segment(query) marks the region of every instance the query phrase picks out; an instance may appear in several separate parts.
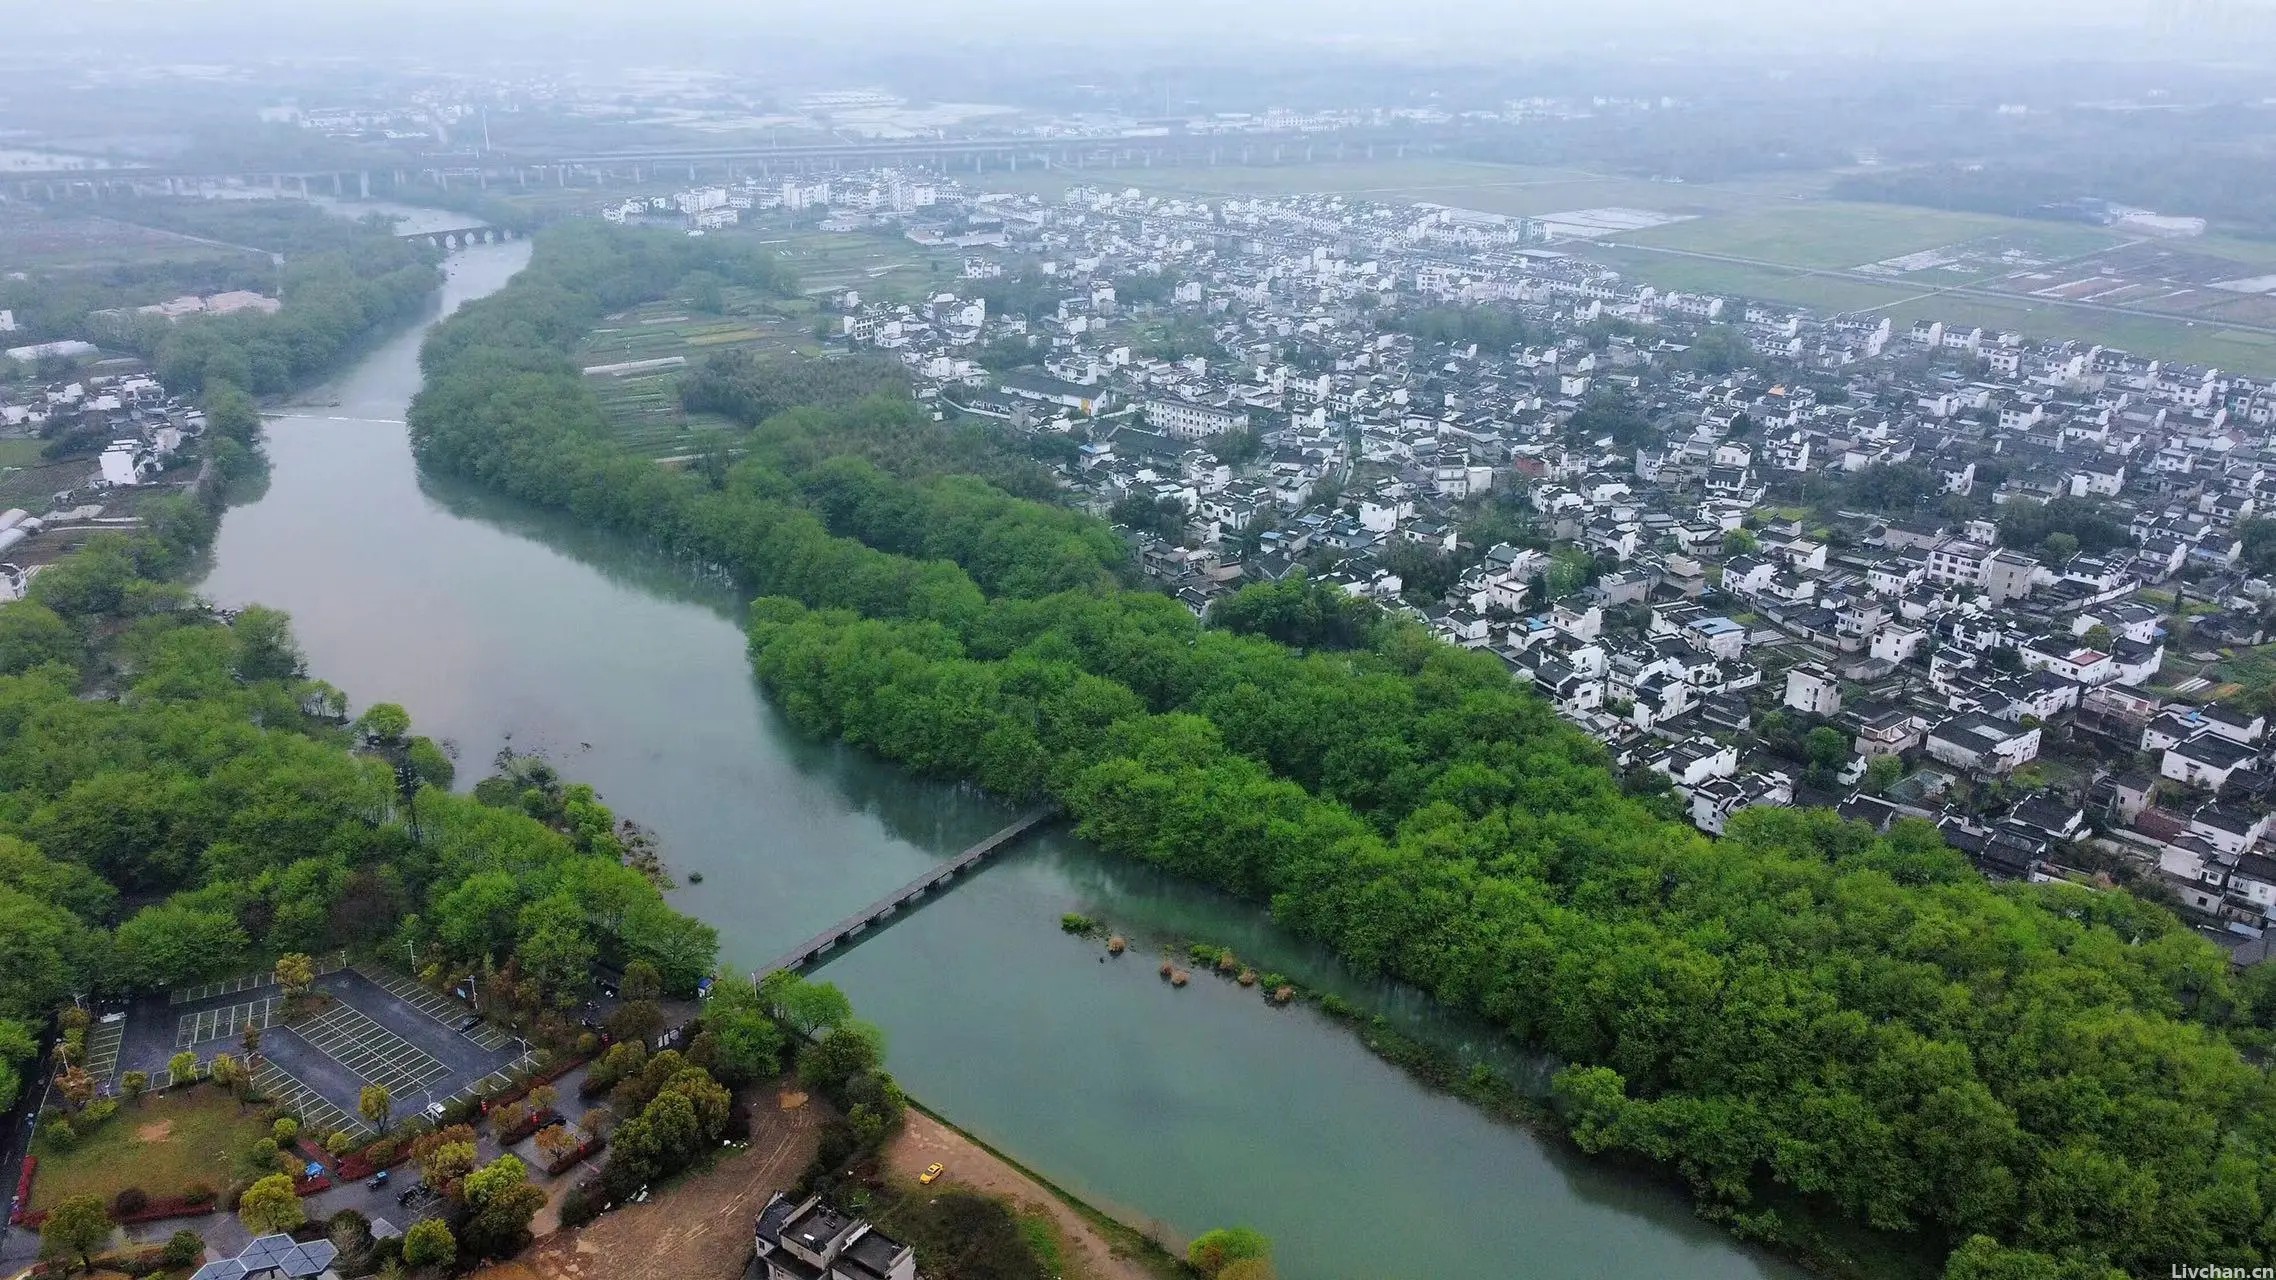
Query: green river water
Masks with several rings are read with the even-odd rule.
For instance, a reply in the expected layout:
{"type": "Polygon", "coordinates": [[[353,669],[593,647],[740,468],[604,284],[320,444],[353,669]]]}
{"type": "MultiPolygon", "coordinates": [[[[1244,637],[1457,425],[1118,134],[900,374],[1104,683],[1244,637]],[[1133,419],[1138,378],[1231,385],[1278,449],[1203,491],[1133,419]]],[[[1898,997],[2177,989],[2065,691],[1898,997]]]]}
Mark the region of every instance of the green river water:
{"type": "MultiPolygon", "coordinates": [[[[1256,994],[1206,976],[1177,991],[1157,978],[1151,952],[1181,937],[1230,944],[1248,961],[1342,993],[1419,1035],[1470,1048],[1521,1074],[1541,1069],[1487,1033],[1402,989],[1351,979],[1327,955],[1277,930],[1262,911],[1097,852],[1054,830],[821,968],[889,1036],[891,1069],[925,1103],[1093,1203],[1178,1242],[1218,1224],[1248,1223],[1270,1235],[1289,1280],[1683,1278],[1707,1280],[1800,1276],[1694,1218],[1677,1190],[1585,1159],[1418,1086],[1315,1011],[1267,1008],[1256,994]],[[1076,909],[1132,934],[1136,954],[1101,964],[1097,944],[1061,934],[1057,918],[1076,909]]],[[[681,885],[674,902],[718,927],[727,964],[748,968],[1004,823],[1006,806],[792,734],[763,699],[748,670],[734,594],[611,534],[416,471],[400,420],[417,384],[417,332],[391,339],[268,426],[273,473],[263,494],[226,515],[202,590],[227,605],[258,601],[290,610],[315,672],[359,700],[403,702],[423,731],[456,744],[464,781],[480,776],[500,745],[539,751],[657,834],[681,885]]],[[[528,259],[519,241],[454,255],[443,307],[495,290],[528,259]]]]}

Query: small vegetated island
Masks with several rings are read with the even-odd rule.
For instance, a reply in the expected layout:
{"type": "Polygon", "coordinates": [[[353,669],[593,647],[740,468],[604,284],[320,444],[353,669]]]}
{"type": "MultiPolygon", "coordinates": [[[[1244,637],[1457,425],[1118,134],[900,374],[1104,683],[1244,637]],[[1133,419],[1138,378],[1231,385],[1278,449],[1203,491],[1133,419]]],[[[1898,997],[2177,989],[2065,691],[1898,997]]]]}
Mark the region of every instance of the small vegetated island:
{"type": "MultiPolygon", "coordinates": [[[[1933,1241],[1951,1277],[2118,1277],[2186,1260],[2245,1264],[2276,1251],[2276,1093],[2261,1065],[2276,1011],[2266,972],[2245,979],[2166,911],[2123,892],[1987,883],[1925,823],[1900,822],[1884,836],[1823,811],[1748,809],[1715,841],[1624,796],[1598,747],[1512,683],[1501,665],[1301,581],[1251,588],[1217,605],[1204,627],[1175,601],[1128,586],[1123,545],[1103,523],[1026,496],[1019,471],[894,391],[776,413],[704,464],[672,468],[622,450],[568,351],[606,313],[674,292],[695,271],[744,287],[788,291],[778,264],[732,242],[565,226],[543,234],[522,277],[435,331],[411,428],[423,462],[651,539],[673,552],[730,570],[753,591],[749,652],[764,685],[799,727],[1016,799],[1056,799],[1090,840],[1256,900],[1363,972],[1397,975],[1565,1059],[1553,1099],[1576,1144],[1659,1162],[1688,1181],[1705,1211],[1759,1237],[1789,1237],[1798,1219],[1832,1216],[1933,1241]]],[[[780,400],[710,385],[714,402],[780,400]]],[[[728,372],[746,379],[798,376],[759,364],[728,372]]]]}

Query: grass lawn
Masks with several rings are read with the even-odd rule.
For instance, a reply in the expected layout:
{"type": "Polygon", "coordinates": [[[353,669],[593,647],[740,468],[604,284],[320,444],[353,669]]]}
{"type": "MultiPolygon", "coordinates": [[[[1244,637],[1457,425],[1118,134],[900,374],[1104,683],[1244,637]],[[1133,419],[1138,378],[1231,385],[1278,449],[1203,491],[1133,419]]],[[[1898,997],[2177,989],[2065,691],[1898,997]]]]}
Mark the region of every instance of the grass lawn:
{"type": "Polygon", "coordinates": [[[92,1193],[106,1201],[128,1186],[139,1187],[154,1197],[179,1194],[199,1182],[220,1191],[233,1179],[236,1154],[270,1132],[257,1110],[243,1109],[224,1091],[206,1084],[145,1097],[138,1106],[122,1105],[115,1116],[68,1153],[41,1148],[33,1195],[33,1207],[51,1207],[69,1196],[92,1193]]]}

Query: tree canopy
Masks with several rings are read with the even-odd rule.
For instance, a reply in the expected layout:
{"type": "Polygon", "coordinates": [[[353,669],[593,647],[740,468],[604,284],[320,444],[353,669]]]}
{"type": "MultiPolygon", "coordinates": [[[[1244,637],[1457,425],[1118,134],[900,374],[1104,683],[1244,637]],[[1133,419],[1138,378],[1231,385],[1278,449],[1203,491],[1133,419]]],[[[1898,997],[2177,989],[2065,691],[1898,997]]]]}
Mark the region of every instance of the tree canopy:
{"type": "MultiPolygon", "coordinates": [[[[2231,978],[2225,957],[2152,902],[2066,884],[1991,886],[1926,823],[1901,822],[1884,835],[1823,810],[1749,809],[1715,842],[1622,791],[1601,748],[1514,684],[1497,658],[1444,647],[1413,623],[1332,616],[1303,583],[1241,596],[1205,629],[1175,600],[1122,588],[1102,525],[964,477],[901,461],[877,443],[923,429],[886,413],[805,414],[795,461],[757,446],[717,488],[610,448],[582,382],[515,373],[556,368],[581,321],[608,305],[636,241],[583,227],[540,244],[528,280],[437,330],[413,430],[426,461],[637,532],[731,570],[758,593],[747,630],[757,675],[791,723],[942,777],[970,779],[1006,797],[1055,799],[1093,842],[1270,905],[1277,919],[1365,972],[1399,977],[1571,1063],[1556,1079],[1556,1107],[1580,1145],[1664,1163],[1716,1213],[1754,1212],[1771,1189],[1882,1229],[1922,1231],[1953,1251],[1953,1264],[2148,1269],[2174,1257],[2246,1262],[2276,1247],[2276,1091],[2245,1053],[2270,1047],[2276,1011],[2231,978]]],[[[817,1086],[864,1081],[875,1050],[850,1022],[827,1033],[800,1063],[817,1086]]],[[[2087,547],[2102,532],[2058,501],[2016,531],[2042,543],[2058,520],[2087,547]]],[[[1613,395],[1592,399],[1587,432],[1634,433],[1642,410],[1613,395]]],[[[648,1129],[668,1143],[687,1123],[667,1102],[648,1129]]]]}

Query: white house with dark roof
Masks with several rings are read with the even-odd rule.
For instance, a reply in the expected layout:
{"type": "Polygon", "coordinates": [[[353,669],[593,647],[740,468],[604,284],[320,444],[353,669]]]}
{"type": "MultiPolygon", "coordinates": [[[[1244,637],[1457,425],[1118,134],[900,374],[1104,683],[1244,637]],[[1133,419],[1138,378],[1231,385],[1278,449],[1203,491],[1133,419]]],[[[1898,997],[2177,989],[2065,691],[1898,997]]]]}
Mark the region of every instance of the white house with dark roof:
{"type": "Polygon", "coordinates": [[[1926,742],[1927,754],[1941,762],[1972,771],[2004,774],[2036,758],[2040,744],[2041,730],[2004,722],[1980,713],[1969,713],[1945,721],[1930,729],[1926,742]]]}
{"type": "Polygon", "coordinates": [[[2166,748],[2160,757],[2160,775],[2168,779],[2219,790],[2236,770],[2249,764],[2255,754],[2252,749],[2214,733],[2207,732],[2166,748]]]}

